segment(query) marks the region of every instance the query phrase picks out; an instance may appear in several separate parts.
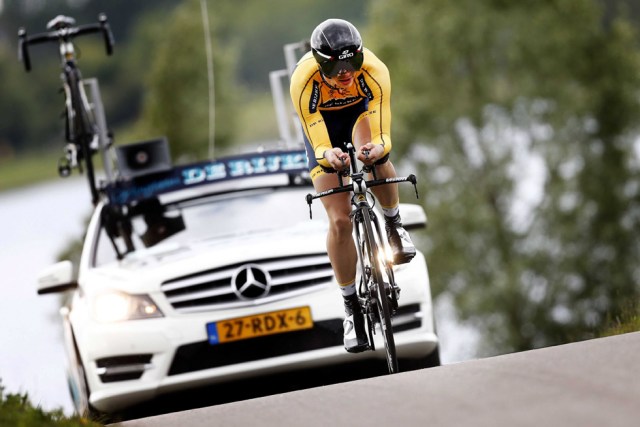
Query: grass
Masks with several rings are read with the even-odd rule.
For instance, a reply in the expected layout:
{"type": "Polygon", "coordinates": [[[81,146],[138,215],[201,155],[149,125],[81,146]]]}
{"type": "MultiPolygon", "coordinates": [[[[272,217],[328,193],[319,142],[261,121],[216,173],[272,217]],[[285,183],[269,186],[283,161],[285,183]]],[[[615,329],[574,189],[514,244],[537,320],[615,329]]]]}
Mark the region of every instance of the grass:
{"type": "Polygon", "coordinates": [[[18,188],[37,183],[58,178],[57,168],[57,164],[60,154],[48,153],[33,153],[9,158],[0,158],[0,191],[18,188]]]}
{"type": "Polygon", "coordinates": [[[610,336],[640,331],[640,302],[636,301],[630,301],[622,308],[622,312],[619,316],[613,317],[609,317],[604,328],[599,334],[600,337],[610,336]]]}
{"type": "Polygon", "coordinates": [[[0,426],[31,427],[74,427],[78,426],[89,427],[99,427],[103,425],[76,415],[70,417],[65,416],[61,408],[51,411],[46,411],[39,407],[32,404],[29,399],[28,394],[13,394],[9,393],[5,394],[4,389],[0,380],[0,426]]]}
{"type": "MultiPolygon", "coordinates": [[[[51,153],[31,153],[19,155],[9,158],[0,157],[0,192],[19,188],[47,181],[64,179],[58,173],[58,161],[63,155],[62,150],[51,153]]],[[[93,159],[94,169],[97,174],[103,170],[102,159],[96,154],[93,159]]],[[[72,176],[86,176],[86,168],[83,163],[83,171],[81,175],[78,169],[72,169],[72,176]]]]}

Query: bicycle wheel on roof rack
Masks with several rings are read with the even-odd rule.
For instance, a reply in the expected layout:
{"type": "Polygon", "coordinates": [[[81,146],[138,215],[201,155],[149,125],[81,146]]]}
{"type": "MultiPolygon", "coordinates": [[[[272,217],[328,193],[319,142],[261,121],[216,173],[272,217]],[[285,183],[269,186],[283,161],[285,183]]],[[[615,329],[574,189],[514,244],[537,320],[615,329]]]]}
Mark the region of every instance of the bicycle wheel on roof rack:
{"type": "Polygon", "coordinates": [[[388,367],[390,373],[395,373],[399,372],[398,362],[397,358],[391,318],[392,312],[390,305],[382,272],[383,266],[380,265],[379,253],[381,249],[376,240],[372,224],[373,219],[368,209],[362,209],[365,244],[366,250],[371,269],[371,278],[373,285],[371,289],[371,295],[375,302],[375,308],[378,312],[378,316],[380,323],[380,328],[386,352],[386,356],[388,367]]]}

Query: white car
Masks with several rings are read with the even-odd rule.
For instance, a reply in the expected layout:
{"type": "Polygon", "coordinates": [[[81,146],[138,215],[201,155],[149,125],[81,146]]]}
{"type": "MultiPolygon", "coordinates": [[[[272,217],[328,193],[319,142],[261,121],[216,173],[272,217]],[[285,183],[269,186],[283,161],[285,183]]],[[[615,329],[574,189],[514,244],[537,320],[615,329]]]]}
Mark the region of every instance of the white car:
{"type": "MultiPolygon", "coordinates": [[[[375,358],[385,365],[383,349],[354,355],[344,351],[342,334],[343,304],[326,251],[327,220],[320,202],[313,204],[313,220],[304,196],[314,191],[309,182],[304,150],[257,153],[177,168],[106,187],[88,226],[76,282],[71,261],[56,263],[39,276],[39,294],[71,291],[70,303],[61,310],[65,333],[70,391],[78,412],[114,413],[166,393],[264,375],[375,358]]],[[[395,266],[396,278],[402,290],[394,325],[397,348],[401,369],[440,365],[427,266],[420,251],[409,264],[395,266]]],[[[408,229],[425,226],[426,218],[421,206],[402,204],[403,221],[408,229]]]]}

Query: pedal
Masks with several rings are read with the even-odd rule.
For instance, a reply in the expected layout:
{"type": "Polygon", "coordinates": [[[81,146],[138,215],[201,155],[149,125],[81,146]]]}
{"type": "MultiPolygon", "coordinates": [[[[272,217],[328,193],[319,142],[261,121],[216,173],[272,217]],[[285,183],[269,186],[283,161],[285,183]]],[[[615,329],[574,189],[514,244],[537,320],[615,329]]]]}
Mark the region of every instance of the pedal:
{"type": "Polygon", "coordinates": [[[409,263],[415,256],[416,255],[415,248],[413,252],[402,252],[395,254],[394,259],[394,264],[397,265],[409,263]]]}

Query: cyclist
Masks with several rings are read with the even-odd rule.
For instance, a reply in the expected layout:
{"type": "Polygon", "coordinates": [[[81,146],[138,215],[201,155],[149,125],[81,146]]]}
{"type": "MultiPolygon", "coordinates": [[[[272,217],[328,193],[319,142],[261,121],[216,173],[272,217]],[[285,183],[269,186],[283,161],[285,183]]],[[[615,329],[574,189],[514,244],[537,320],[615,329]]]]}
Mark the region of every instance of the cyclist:
{"type": "MultiPolygon", "coordinates": [[[[291,78],[290,94],[302,126],[309,166],[315,190],[321,192],[334,187],[336,178],[330,173],[350,167],[350,160],[345,147],[346,142],[353,141],[359,160],[368,165],[375,164],[378,178],[396,177],[396,172],[388,156],[391,149],[390,130],[390,81],[388,69],[370,50],[364,48],[358,31],[350,22],[340,19],[327,19],[314,29],[310,39],[311,49],[299,61],[291,78]]],[[[361,352],[368,348],[363,315],[357,299],[355,285],[357,258],[350,217],[351,208],[349,192],[321,198],[330,222],[327,243],[328,254],[345,303],[344,344],[347,352],[361,352]]],[[[399,200],[397,185],[384,185],[372,189],[383,211],[387,236],[396,264],[409,262],[415,255],[416,251],[407,232],[403,229],[398,208],[399,200]]]]}

